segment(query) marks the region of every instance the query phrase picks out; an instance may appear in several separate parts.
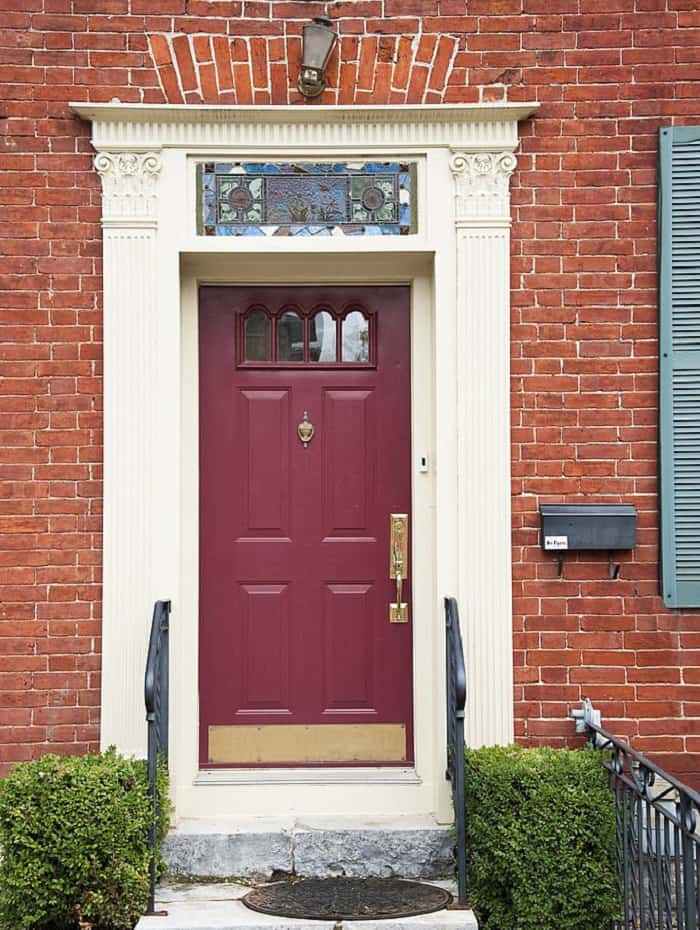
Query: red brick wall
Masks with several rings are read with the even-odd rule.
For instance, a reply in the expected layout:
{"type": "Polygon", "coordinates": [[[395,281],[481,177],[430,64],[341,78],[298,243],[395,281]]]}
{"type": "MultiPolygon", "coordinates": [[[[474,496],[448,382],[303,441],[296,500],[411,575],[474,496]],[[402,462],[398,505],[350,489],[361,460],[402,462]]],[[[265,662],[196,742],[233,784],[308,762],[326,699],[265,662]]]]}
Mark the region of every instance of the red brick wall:
{"type": "Polygon", "coordinates": [[[343,35],[322,103],[376,103],[538,100],[542,109],[522,130],[522,151],[513,181],[513,420],[514,604],[517,733],[523,741],[560,743],[572,737],[566,711],[585,694],[599,705],[609,726],[680,771],[700,771],[700,625],[696,614],[666,611],[658,596],[656,407],[655,144],[659,124],[700,122],[700,20],[695,0],[341,0],[325,3],[284,0],[6,0],[0,19],[0,196],[3,223],[0,229],[0,602],[0,765],[53,749],[78,752],[97,744],[100,640],[100,241],[97,179],[92,170],[88,128],[71,116],[66,101],[184,102],[295,103],[301,26],[326,8],[343,35]],[[639,547],[623,560],[620,580],[610,581],[604,558],[567,560],[562,580],[538,546],[537,502],[593,499],[632,501],[640,512],[639,547]]]}

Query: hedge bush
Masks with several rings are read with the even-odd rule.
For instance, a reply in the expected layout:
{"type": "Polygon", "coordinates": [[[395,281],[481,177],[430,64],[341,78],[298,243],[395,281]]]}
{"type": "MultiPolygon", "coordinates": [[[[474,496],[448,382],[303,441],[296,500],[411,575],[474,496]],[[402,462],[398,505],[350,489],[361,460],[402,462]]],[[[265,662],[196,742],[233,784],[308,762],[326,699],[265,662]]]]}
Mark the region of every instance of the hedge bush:
{"type": "MultiPolygon", "coordinates": [[[[123,758],[112,749],[105,753],[75,757],[46,756],[36,761],[19,764],[0,785],[0,926],[5,930],[74,930],[81,920],[100,930],[130,930],[147,905],[149,865],[147,838],[151,810],[145,761],[123,758]]],[[[158,837],[161,842],[168,827],[167,775],[163,766],[159,774],[159,793],[162,801],[158,837]]]]}
{"type": "Polygon", "coordinates": [[[588,748],[584,750],[527,749],[513,746],[466,750],[466,803],[468,871],[471,902],[483,930],[608,930],[617,912],[618,898],[615,867],[615,805],[598,752],[588,748]]]}

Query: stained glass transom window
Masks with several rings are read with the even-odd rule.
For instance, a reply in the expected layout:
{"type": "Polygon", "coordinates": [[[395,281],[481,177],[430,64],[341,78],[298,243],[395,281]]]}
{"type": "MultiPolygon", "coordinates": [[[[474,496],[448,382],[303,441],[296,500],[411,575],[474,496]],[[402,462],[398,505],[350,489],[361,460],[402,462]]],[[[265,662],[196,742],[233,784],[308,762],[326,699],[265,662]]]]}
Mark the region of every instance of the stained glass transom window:
{"type": "Polygon", "coordinates": [[[200,196],[198,233],[211,236],[334,235],[407,235],[416,232],[415,200],[416,178],[415,163],[381,162],[305,163],[277,163],[210,162],[198,165],[198,188],[200,196]]]}

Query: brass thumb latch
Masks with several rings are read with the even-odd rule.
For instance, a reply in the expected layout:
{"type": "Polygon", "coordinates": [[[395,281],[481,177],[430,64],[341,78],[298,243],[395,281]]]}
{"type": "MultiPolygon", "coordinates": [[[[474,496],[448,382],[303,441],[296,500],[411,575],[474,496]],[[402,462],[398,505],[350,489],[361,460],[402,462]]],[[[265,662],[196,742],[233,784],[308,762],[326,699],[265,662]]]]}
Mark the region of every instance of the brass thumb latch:
{"type": "Polygon", "coordinates": [[[408,514],[390,514],[390,578],[396,581],[396,601],[389,604],[389,619],[391,623],[408,623],[408,604],[402,601],[403,591],[403,584],[406,578],[408,561],[407,528],[408,514]]]}

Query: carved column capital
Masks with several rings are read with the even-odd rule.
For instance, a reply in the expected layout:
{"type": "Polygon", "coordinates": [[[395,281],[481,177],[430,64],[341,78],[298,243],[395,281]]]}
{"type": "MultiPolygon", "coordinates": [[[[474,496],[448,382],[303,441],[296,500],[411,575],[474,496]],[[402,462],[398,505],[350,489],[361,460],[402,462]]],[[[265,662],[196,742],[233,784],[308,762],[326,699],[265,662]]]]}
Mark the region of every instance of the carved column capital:
{"type": "Polygon", "coordinates": [[[509,180],[516,166],[516,158],[511,152],[489,153],[469,153],[457,152],[451,158],[450,165],[455,182],[456,204],[456,223],[487,219],[510,222],[510,209],[509,180]]]}
{"type": "Polygon", "coordinates": [[[157,183],[161,167],[161,158],[157,152],[138,153],[134,152],[123,152],[115,153],[101,152],[95,157],[94,166],[101,178],[103,190],[102,219],[104,226],[155,227],[157,219],[157,183]]]}

